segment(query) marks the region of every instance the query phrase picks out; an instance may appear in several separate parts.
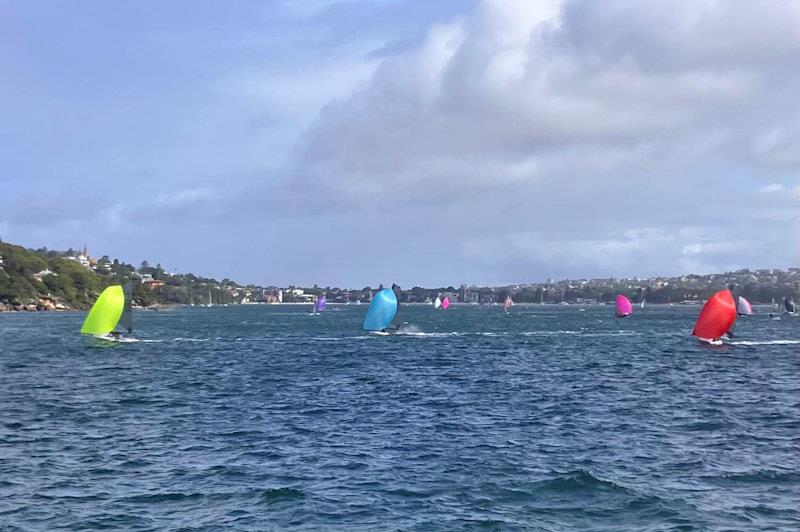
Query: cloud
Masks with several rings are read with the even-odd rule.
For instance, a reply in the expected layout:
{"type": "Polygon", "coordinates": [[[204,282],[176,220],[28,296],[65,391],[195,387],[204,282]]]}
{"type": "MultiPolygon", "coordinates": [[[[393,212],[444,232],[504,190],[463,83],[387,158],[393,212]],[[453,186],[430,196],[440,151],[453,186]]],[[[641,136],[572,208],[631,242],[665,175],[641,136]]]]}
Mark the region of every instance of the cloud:
{"type": "Polygon", "coordinates": [[[796,3],[776,4],[769,12],[736,2],[589,2],[543,3],[486,1],[468,17],[431,29],[423,47],[382,62],[369,86],[346,101],[330,104],[302,141],[299,160],[299,178],[334,193],[371,195],[389,189],[401,198],[423,185],[443,195],[459,187],[539,179],[543,175],[574,173],[577,160],[604,167],[623,169],[644,150],[665,160],[680,156],[689,146],[690,156],[739,158],[743,145],[755,145],[761,162],[789,163],[794,134],[779,130],[757,137],[759,129],[785,120],[786,111],[796,109],[800,16],[796,3]],[[763,102],[763,94],[773,93],[774,101],[763,102]]]}
{"type": "Polygon", "coordinates": [[[758,191],[764,194],[768,194],[776,192],[781,192],[786,190],[785,186],[781,184],[770,184],[759,187],[758,191]]]}
{"type": "MultiPolygon", "coordinates": [[[[292,184],[299,190],[311,190],[330,205],[369,209],[380,198],[389,198],[399,210],[422,205],[439,206],[440,219],[425,231],[447,233],[454,224],[462,260],[482,268],[509,268],[515,259],[544,271],[677,271],[689,268],[711,269],[743,263],[742,256],[763,262],[756,254],[741,253],[740,234],[771,231],[770,243],[782,250],[769,256],[784,264],[797,260],[796,209],[782,198],[753,193],[767,180],[798,181],[796,116],[800,113],[796,94],[800,92],[800,3],[775,3],[767,11],[757,4],[731,1],[625,2],[515,2],[486,0],[466,15],[431,28],[422,44],[382,60],[368,84],[350,97],[327,105],[297,144],[292,184]],[[669,236],[692,226],[704,239],[669,236]],[[781,226],[766,226],[777,217],[788,222],[781,226]],[[547,231],[562,235],[553,240],[547,231]]],[[[758,236],[748,243],[768,254],[758,236]]]]}
{"type": "Polygon", "coordinates": [[[78,23],[66,28],[59,13],[24,3],[12,10],[23,26],[36,22],[53,38],[42,42],[5,34],[0,155],[10,177],[0,193],[0,221],[5,237],[34,245],[60,246],[78,236],[106,253],[160,260],[190,271],[194,260],[220,274],[269,283],[318,282],[361,285],[365,282],[440,283],[521,281],[567,275],[637,275],[723,269],[732,265],[788,266],[797,264],[800,149],[800,2],[774,2],[769,5],[731,0],[619,1],[445,0],[423,4],[412,1],[320,0],[309,3],[242,4],[222,13],[214,3],[200,2],[192,14],[165,4],[154,19],[148,10],[75,10],[78,23]],[[308,260],[308,249],[318,250],[325,260],[308,260]]]}

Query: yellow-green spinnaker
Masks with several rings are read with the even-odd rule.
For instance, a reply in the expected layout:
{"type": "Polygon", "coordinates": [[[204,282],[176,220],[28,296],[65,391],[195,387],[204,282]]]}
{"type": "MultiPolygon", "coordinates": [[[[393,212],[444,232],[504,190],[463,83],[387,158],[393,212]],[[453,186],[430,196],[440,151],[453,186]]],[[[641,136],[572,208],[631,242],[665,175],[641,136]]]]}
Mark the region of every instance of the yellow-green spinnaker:
{"type": "Polygon", "coordinates": [[[92,307],[83,324],[80,331],[82,334],[99,335],[104,335],[114,330],[122,315],[125,304],[125,295],[122,285],[113,285],[106,288],[100,295],[92,307]]]}

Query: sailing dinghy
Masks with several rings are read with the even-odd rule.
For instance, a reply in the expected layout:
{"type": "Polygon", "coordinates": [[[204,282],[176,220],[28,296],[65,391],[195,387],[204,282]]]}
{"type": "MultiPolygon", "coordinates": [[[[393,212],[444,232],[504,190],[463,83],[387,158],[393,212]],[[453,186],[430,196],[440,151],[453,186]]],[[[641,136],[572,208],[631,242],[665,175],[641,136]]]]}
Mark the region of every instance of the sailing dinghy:
{"type": "Polygon", "coordinates": [[[619,294],[615,301],[615,308],[616,316],[621,318],[626,317],[632,314],[633,310],[632,305],[630,301],[625,295],[619,294]]]}
{"type": "Polygon", "coordinates": [[[722,345],[722,339],[732,328],[736,320],[736,305],[730,291],[726,289],[718,292],[711,296],[703,307],[699,315],[692,333],[699,340],[714,345],[722,345]]]}
{"type": "Polygon", "coordinates": [[[505,313],[508,313],[510,308],[514,305],[513,301],[509,294],[506,298],[503,306],[505,313]]]}
{"type": "Polygon", "coordinates": [[[390,288],[386,288],[375,294],[368,308],[363,324],[363,330],[370,332],[389,334],[386,332],[392,325],[398,310],[398,298],[394,291],[390,288]]]}
{"type": "Polygon", "coordinates": [[[100,339],[110,341],[130,342],[137,341],[133,338],[126,338],[121,336],[117,329],[119,327],[128,334],[132,334],[131,287],[128,282],[124,287],[120,285],[111,285],[102,292],[90,310],[81,328],[81,333],[100,339]]]}
{"type": "Polygon", "coordinates": [[[737,311],[738,315],[752,315],[753,313],[752,307],[750,303],[745,297],[739,296],[738,298],[737,311]]]}
{"type": "Polygon", "coordinates": [[[313,306],[311,314],[316,315],[318,314],[326,308],[326,296],[323,295],[318,297],[313,306]]]}
{"type": "Polygon", "coordinates": [[[434,307],[435,309],[439,309],[442,305],[442,301],[440,297],[438,296],[437,296],[434,302],[434,307]]]}
{"type": "Polygon", "coordinates": [[[450,305],[450,301],[449,297],[445,296],[441,303],[441,308],[445,310],[447,310],[448,309],[450,305]]]}

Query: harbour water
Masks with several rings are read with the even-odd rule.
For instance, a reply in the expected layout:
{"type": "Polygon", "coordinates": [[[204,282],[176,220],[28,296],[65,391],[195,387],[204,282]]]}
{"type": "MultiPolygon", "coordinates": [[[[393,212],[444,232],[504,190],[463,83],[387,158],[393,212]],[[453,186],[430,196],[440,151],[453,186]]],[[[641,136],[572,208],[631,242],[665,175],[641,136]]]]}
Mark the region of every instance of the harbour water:
{"type": "Polygon", "coordinates": [[[25,313],[0,315],[0,530],[35,530],[113,528],[132,530],[398,529],[421,530],[609,530],[800,529],[800,331],[798,318],[769,319],[766,309],[737,321],[733,346],[705,347],[688,336],[699,307],[645,307],[626,319],[615,319],[612,307],[515,306],[507,316],[500,308],[454,307],[444,313],[425,306],[403,306],[404,335],[382,336],[362,334],[360,327],[366,307],[344,306],[309,317],[307,308],[284,306],[238,306],[135,313],[137,344],[105,344],[78,335],[83,313],[25,313]]]}

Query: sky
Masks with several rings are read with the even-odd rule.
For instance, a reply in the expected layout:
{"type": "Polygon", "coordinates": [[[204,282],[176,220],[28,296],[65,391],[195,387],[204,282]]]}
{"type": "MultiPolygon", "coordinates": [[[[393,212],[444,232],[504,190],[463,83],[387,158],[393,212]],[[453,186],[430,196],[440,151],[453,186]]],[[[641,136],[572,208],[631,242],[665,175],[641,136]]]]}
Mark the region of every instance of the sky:
{"type": "Polygon", "coordinates": [[[679,0],[595,1],[466,0],[146,1],[135,2],[0,1],[0,239],[30,247],[79,248],[136,264],[145,259],[174,270],[262,284],[335,286],[501,284],[584,277],[641,277],[800,265],[800,1],[679,0]]]}

